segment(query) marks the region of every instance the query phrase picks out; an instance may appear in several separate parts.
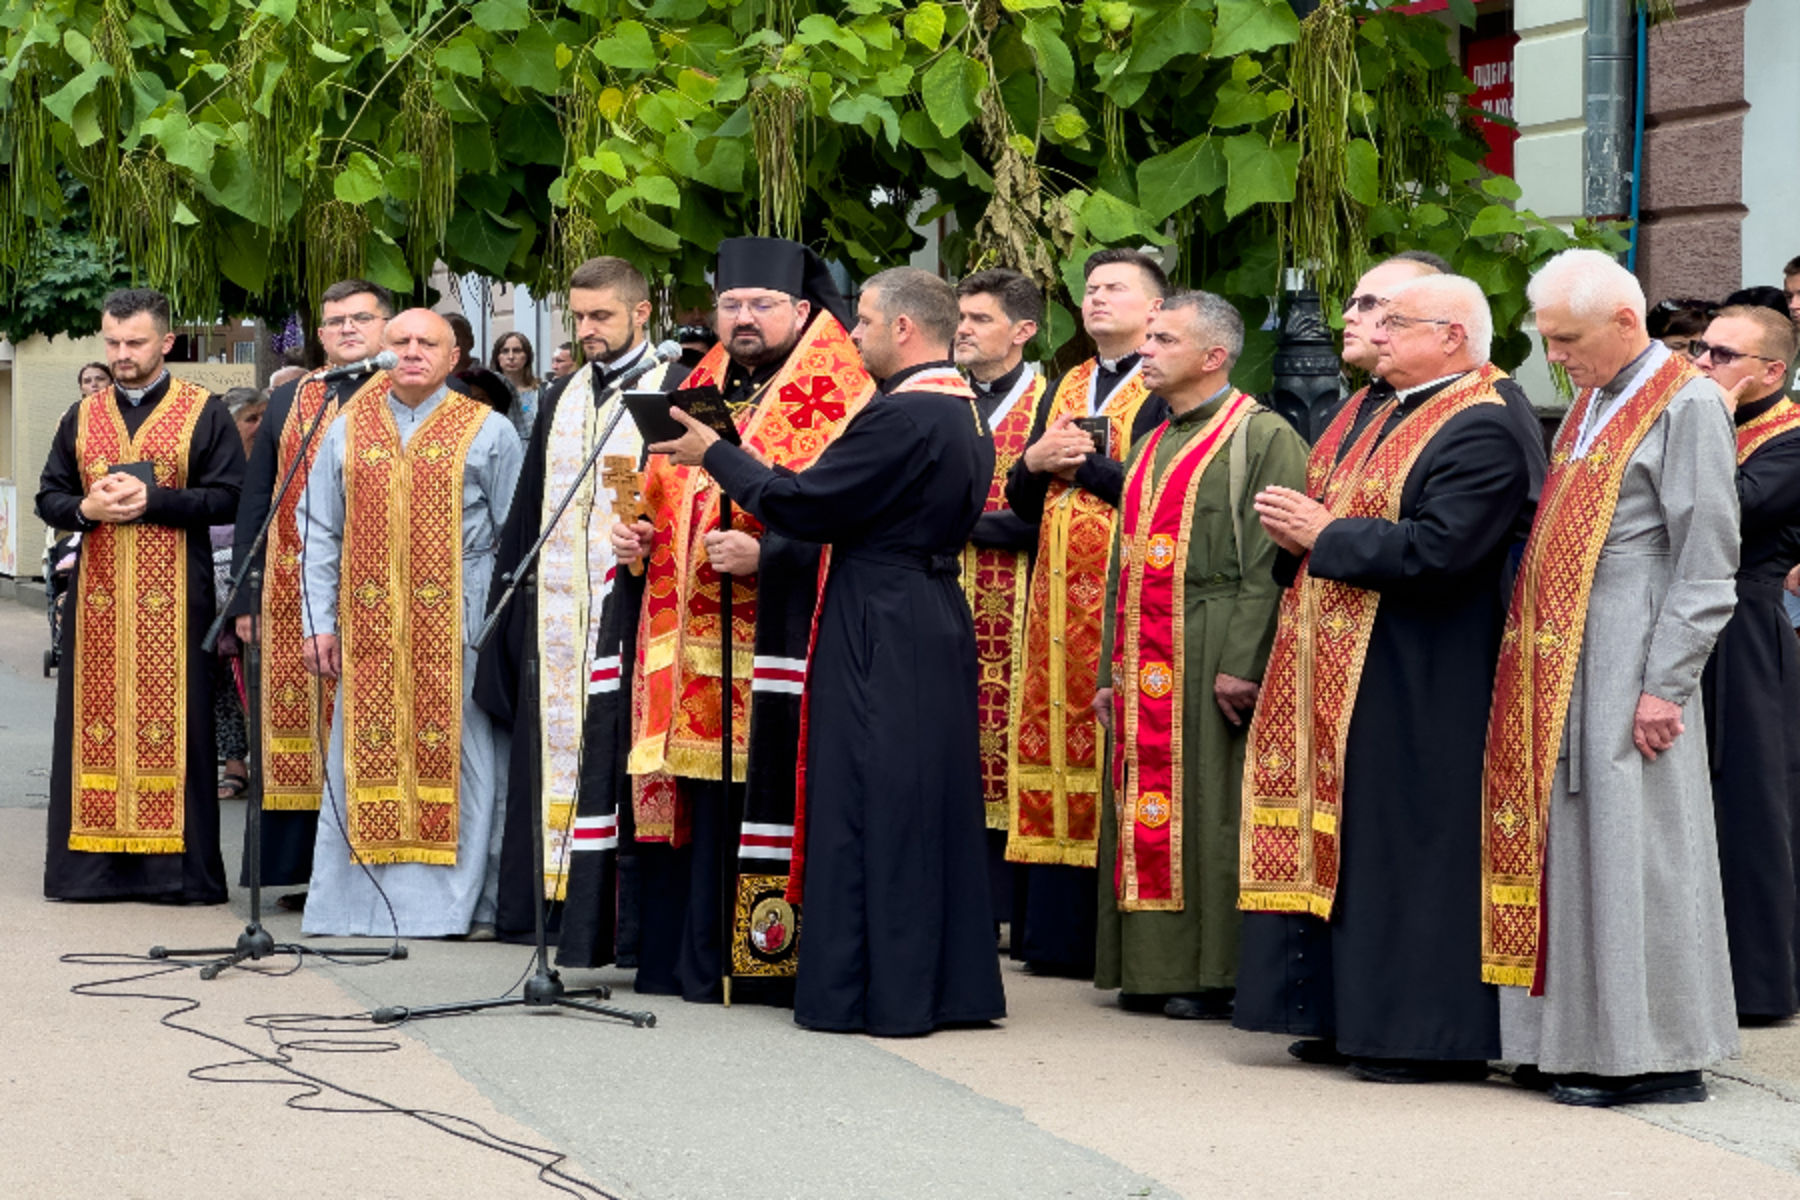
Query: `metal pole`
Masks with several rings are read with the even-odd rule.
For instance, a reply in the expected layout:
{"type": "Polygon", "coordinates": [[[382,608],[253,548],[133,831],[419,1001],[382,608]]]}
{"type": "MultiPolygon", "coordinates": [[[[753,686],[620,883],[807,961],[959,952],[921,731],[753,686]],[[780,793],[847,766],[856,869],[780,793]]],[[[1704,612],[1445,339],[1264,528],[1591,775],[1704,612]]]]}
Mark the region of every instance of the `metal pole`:
{"type": "Polygon", "coordinates": [[[1584,215],[1595,217],[1625,217],[1631,203],[1636,59],[1636,27],[1631,0],[1587,0],[1586,62],[1585,66],[1584,215]]]}

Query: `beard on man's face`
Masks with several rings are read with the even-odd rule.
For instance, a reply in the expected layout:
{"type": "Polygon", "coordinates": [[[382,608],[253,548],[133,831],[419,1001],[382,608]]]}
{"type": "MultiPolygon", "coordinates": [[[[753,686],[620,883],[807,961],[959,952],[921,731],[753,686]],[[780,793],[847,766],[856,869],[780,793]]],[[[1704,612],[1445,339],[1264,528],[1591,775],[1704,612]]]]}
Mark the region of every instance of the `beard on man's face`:
{"type": "Polygon", "coordinates": [[[764,366],[784,359],[798,341],[798,330],[779,344],[771,344],[758,326],[752,323],[744,323],[733,327],[727,342],[727,350],[731,357],[742,365],[752,367],[764,366]]]}

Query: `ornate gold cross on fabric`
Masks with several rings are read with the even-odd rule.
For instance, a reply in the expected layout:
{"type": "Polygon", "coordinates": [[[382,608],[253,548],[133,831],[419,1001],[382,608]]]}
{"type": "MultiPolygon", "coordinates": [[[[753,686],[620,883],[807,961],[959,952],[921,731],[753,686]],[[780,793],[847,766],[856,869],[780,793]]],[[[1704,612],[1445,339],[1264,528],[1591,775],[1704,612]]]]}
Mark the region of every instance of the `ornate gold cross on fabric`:
{"type": "MultiPolygon", "coordinates": [[[[643,475],[634,469],[635,461],[630,455],[605,455],[602,461],[601,483],[613,496],[613,506],[616,520],[627,525],[633,524],[644,516],[644,505],[642,495],[643,475]]],[[[641,575],[645,567],[641,559],[630,564],[630,570],[635,575],[641,575]]]]}

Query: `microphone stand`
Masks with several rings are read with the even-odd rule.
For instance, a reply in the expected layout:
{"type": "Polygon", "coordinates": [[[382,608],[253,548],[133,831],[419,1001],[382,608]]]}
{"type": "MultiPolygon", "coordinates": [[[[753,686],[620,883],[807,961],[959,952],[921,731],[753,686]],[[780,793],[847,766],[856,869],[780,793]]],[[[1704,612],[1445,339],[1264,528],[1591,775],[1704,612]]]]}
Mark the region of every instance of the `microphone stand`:
{"type": "MultiPolygon", "coordinates": [[[[170,949],[159,945],[149,948],[150,958],[215,958],[198,972],[203,980],[212,980],[226,969],[280,954],[301,957],[310,954],[329,959],[343,958],[406,959],[408,948],[398,943],[386,948],[324,948],[297,943],[277,943],[262,924],[261,879],[263,795],[263,756],[261,744],[260,613],[262,570],[256,564],[281,506],[293,483],[330,405],[323,401],[304,431],[299,450],[273,495],[269,512],[227,588],[227,593],[201,643],[207,654],[215,652],[232,603],[246,584],[257,603],[252,635],[244,644],[247,733],[255,740],[248,764],[247,810],[245,856],[250,902],[250,921],[232,948],[170,949]]],[[[306,381],[295,388],[296,406],[306,381]]]]}
{"type": "MultiPolygon", "coordinates": [[[[638,1028],[655,1027],[654,1013],[628,1010],[593,1003],[580,997],[611,998],[611,989],[604,985],[580,989],[567,989],[550,963],[546,926],[546,901],[541,878],[533,881],[535,964],[519,995],[421,1006],[392,1006],[375,1009],[370,1017],[375,1024],[385,1025],[416,1018],[457,1015],[504,1007],[565,1008],[626,1021],[638,1028]]],[[[471,648],[478,652],[495,632],[503,615],[522,588],[534,608],[537,579],[536,563],[547,540],[601,456],[626,409],[621,398],[576,478],[567,489],[537,538],[514,569],[503,576],[507,585],[473,642],[471,648]]],[[[545,858],[542,801],[542,744],[536,738],[527,754],[534,871],[541,875],[545,858]]],[[[539,667],[536,637],[526,637],[521,674],[525,694],[536,705],[539,697],[539,667]]],[[[617,391],[658,364],[653,362],[617,382],[617,391]]]]}
{"type": "MultiPolygon", "coordinates": [[[[737,842],[741,839],[742,805],[734,800],[734,647],[733,608],[735,576],[718,571],[720,586],[721,651],[721,815],[725,822],[720,832],[717,868],[721,890],[721,982],[723,1007],[730,1008],[737,893],[737,842]]],[[[732,501],[720,487],[718,530],[723,533],[731,531],[732,501]]]]}

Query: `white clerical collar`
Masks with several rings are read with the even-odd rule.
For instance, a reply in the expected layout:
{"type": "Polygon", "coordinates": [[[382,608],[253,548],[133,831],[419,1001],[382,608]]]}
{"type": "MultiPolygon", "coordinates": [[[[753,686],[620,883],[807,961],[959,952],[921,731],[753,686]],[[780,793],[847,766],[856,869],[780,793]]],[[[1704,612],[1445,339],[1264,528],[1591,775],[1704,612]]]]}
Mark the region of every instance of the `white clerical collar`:
{"type": "Polygon", "coordinates": [[[651,348],[647,339],[637,343],[634,347],[621,353],[616,359],[600,363],[601,384],[608,384],[628,371],[642,360],[651,348]]]}
{"type": "Polygon", "coordinates": [[[1108,358],[1097,356],[1097,361],[1101,370],[1111,374],[1116,374],[1136,358],[1136,350],[1115,358],[1108,358]]]}
{"type": "Polygon", "coordinates": [[[168,375],[166,367],[159,374],[150,384],[140,389],[131,389],[116,384],[116,391],[133,407],[139,406],[147,394],[157,388],[168,375]]]}
{"type": "Polygon", "coordinates": [[[1659,369],[1672,353],[1664,343],[1652,338],[1648,348],[1629,364],[1603,388],[1597,390],[1590,400],[1589,407],[1573,448],[1572,457],[1577,459],[1585,457],[1609,422],[1655,370],[1659,369]]]}
{"type": "Polygon", "coordinates": [[[1432,389],[1459,378],[1469,372],[1459,371],[1427,382],[1396,390],[1395,397],[1403,404],[1413,396],[1427,390],[1432,389]]]}

